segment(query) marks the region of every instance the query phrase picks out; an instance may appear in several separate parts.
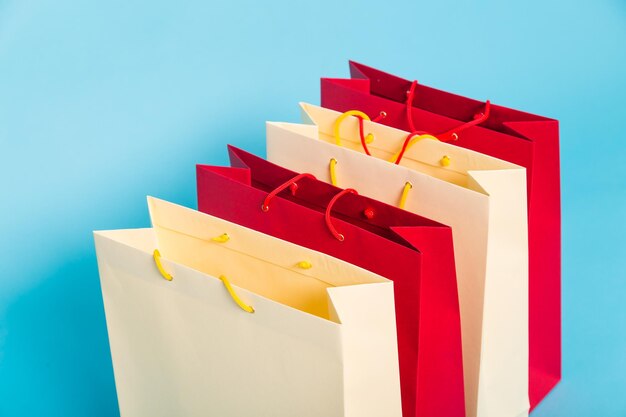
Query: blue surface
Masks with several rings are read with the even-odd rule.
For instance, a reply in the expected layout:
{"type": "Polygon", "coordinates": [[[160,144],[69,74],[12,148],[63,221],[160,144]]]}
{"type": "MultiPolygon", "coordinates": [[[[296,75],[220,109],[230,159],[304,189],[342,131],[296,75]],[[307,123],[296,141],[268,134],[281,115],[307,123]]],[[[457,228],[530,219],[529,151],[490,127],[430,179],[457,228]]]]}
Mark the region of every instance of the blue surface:
{"type": "Polygon", "coordinates": [[[118,416],[117,405],[91,230],[147,226],[146,193],[194,206],[194,163],[226,163],[226,142],[263,155],[264,120],[299,120],[298,100],[319,102],[319,76],[346,76],[348,57],[443,89],[560,119],[562,139],[564,274],[563,288],[564,373],[562,382],[537,410],[534,416],[626,416],[626,226],[625,134],[626,110],[626,4],[623,0],[567,1],[486,1],[374,2],[367,7],[356,1],[275,2],[137,1],[0,0],[0,416],[118,416]]]}

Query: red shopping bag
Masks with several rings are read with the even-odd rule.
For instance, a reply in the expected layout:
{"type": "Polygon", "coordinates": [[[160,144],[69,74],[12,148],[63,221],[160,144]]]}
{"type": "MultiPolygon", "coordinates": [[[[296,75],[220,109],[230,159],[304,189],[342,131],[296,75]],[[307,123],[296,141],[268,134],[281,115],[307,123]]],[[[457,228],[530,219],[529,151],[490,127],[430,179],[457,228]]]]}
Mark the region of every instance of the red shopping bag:
{"type": "Polygon", "coordinates": [[[306,174],[297,174],[229,145],[229,153],[232,167],[197,166],[198,206],[201,211],[341,259],[376,273],[394,281],[403,412],[404,417],[425,416],[457,417],[465,415],[459,307],[453,249],[452,233],[449,227],[378,201],[355,194],[353,190],[342,190],[306,174]]]}
{"type": "Polygon", "coordinates": [[[321,79],[321,106],[339,111],[358,110],[377,117],[381,123],[407,131],[430,133],[445,141],[526,167],[527,171],[529,231],[529,395],[532,410],[560,380],[561,372],[561,243],[559,145],[558,121],[504,107],[481,102],[418,84],[354,62],[350,62],[351,79],[321,79]]]}

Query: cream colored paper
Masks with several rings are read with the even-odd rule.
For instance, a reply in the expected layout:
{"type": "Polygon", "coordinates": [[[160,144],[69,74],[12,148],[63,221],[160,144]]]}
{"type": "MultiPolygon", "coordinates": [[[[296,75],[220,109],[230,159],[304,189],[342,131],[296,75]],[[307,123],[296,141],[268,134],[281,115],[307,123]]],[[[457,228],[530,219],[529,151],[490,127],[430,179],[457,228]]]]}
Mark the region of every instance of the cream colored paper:
{"type": "Polygon", "coordinates": [[[364,154],[359,138],[357,118],[349,117],[341,125],[341,147],[335,144],[333,125],[340,113],[312,105],[302,104],[303,118],[310,124],[267,123],[267,154],[270,161],[294,171],[312,173],[319,179],[330,182],[329,166],[331,158],[336,160],[337,185],[342,188],[354,188],[363,194],[394,205],[399,203],[405,183],[411,183],[405,209],[451,226],[453,231],[461,316],[467,417],[515,417],[528,415],[528,251],[525,168],[462,148],[432,140],[421,140],[406,152],[400,166],[388,162],[400,149],[408,133],[379,124],[365,121],[364,132],[374,134],[374,141],[369,146],[373,158],[364,154]],[[444,167],[441,162],[446,155],[451,163],[444,167]]]}
{"type": "Polygon", "coordinates": [[[401,416],[399,380],[392,281],[331,257],[165,201],[149,198],[153,228],[94,232],[118,397],[122,417],[209,416],[231,417],[252,416],[283,417],[302,416],[401,416]],[[237,306],[219,279],[218,275],[226,275],[241,299],[256,310],[251,315],[237,306]],[[164,268],[175,278],[169,282],[157,271],[152,255],[154,248],[161,250],[164,268]],[[220,244],[210,239],[227,232],[231,240],[220,244]],[[305,259],[314,266],[309,269],[298,268],[297,263],[305,259]]]}

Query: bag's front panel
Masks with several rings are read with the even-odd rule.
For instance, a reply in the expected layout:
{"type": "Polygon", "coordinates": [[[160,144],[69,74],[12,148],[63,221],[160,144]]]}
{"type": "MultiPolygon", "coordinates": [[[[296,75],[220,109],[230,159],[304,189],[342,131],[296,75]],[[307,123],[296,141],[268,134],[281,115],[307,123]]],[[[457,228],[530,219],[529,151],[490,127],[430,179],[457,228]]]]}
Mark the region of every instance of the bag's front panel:
{"type": "Polygon", "coordinates": [[[483,318],[483,336],[478,408],[478,416],[520,416],[528,413],[529,406],[528,393],[528,237],[525,186],[526,175],[523,169],[499,171],[472,172],[472,180],[483,187],[490,197],[488,251],[490,255],[487,261],[487,276],[493,278],[486,281],[484,293],[485,302],[483,318]]]}
{"type": "Polygon", "coordinates": [[[198,416],[214,415],[227,416],[257,415],[262,416],[343,416],[343,372],[340,328],[337,324],[293,310],[239,289],[240,295],[256,306],[255,314],[246,313],[233,303],[219,280],[171,263],[166,266],[175,277],[173,281],[165,281],[155,267],[151,255],[106,238],[97,238],[98,256],[106,314],[120,406],[122,416],[170,416],[175,415],[198,416]]]}
{"type": "Polygon", "coordinates": [[[420,307],[418,366],[418,386],[416,404],[417,415],[464,415],[464,382],[462,376],[462,343],[458,304],[444,301],[453,298],[458,300],[458,296],[452,230],[447,228],[447,237],[443,237],[441,231],[433,228],[412,229],[406,228],[394,228],[421,250],[424,261],[422,265],[422,275],[420,292],[428,295],[421,299],[420,307]]]}
{"type": "Polygon", "coordinates": [[[346,287],[333,287],[328,290],[334,312],[342,325],[342,338],[344,381],[345,413],[346,417],[376,417],[381,416],[402,417],[402,408],[400,390],[400,376],[398,370],[398,350],[395,342],[396,336],[394,298],[393,294],[394,290],[390,282],[346,287]],[[372,335],[372,328],[376,329],[376,335],[372,335]]]}
{"type": "Polygon", "coordinates": [[[160,200],[149,198],[150,211],[161,253],[168,258],[195,268],[210,275],[231,277],[231,283],[278,302],[341,324],[342,336],[345,408],[346,416],[378,416],[383,410],[391,416],[399,415],[400,397],[393,289],[392,283],[382,277],[321,253],[306,249],[224,220],[160,200]],[[217,242],[208,236],[223,235],[224,231],[229,239],[217,242]]]}

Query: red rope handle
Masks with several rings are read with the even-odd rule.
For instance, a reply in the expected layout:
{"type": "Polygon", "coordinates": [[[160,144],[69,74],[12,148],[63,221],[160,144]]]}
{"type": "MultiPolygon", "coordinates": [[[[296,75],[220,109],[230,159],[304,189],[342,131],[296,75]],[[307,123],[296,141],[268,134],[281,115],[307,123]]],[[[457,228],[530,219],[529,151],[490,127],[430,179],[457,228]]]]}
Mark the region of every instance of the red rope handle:
{"type": "Polygon", "coordinates": [[[464,130],[476,125],[482,123],[487,120],[490,114],[490,109],[491,105],[488,99],[485,104],[484,111],[479,113],[475,114],[473,120],[463,124],[459,126],[441,134],[437,135],[440,140],[446,142],[454,140],[458,140],[458,134],[464,130]]]}
{"type": "Polygon", "coordinates": [[[400,152],[394,163],[397,165],[399,165],[406,150],[408,146],[408,145],[413,137],[425,134],[425,132],[419,131],[415,131],[408,134],[407,137],[404,142],[400,152]]]}
{"type": "Polygon", "coordinates": [[[371,156],[371,154],[368,149],[364,133],[364,120],[361,116],[356,116],[358,119],[360,140],[365,153],[369,156],[371,156]]]}
{"type": "MultiPolygon", "coordinates": [[[[354,116],[358,118],[359,126],[359,130],[360,140],[365,153],[369,156],[371,156],[371,154],[367,146],[366,137],[364,133],[364,121],[363,117],[358,116],[354,116]]],[[[388,115],[385,111],[381,111],[377,117],[371,120],[371,121],[376,123],[377,122],[383,119],[388,115]]]]}
{"type": "Polygon", "coordinates": [[[418,83],[417,80],[414,80],[411,85],[409,91],[407,92],[406,109],[408,122],[410,131],[412,132],[416,131],[413,120],[412,113],[412,105],[414,97],[416,87],[418,83]]]}
{"type": "Polygon", "coordinates": [[[341,191],[334,196],[329,203],[326,210],[325,215],[325,221],[328,228],[331,233],[336,239],[343,242],[345,238],[343,234],[339,233],[333,225],[331,219],[331,211],[333,206],[340,197],[344,195],[349,193],[358,195],[358,192],[353,189],[349,188],[341,191]]]}
{"type": "Polygon", "coordinates": [[[270,207],[269,206],[270,201],[279,193],[289,187],[291,188],[292,194],[294,194],[298,187],[296,182],[301,179],[304,178],[316,179],[316,177],[311,174],[307,173],[303,173],[298,175],[286,182],[282,184],[275,189],[267,195],[262,204],[261,208],[263,212],[268,212],[270,207]]]}
{"type": "Polygon", "coordinates": [[[372,118],[372,122],[376,123],[383,119],[387,117],[387,113],[384,111],[380,111],[378,116],[373,119],[372,118]]]}
{"type": "MultiPolygon", "coordinates": [[[[462,131],[479,124],[487,120],[490,114],[490,110],[491,104],[489,100],[486,100],[484,111],[479,113],[475,114],[473,120],[472,120],[443,133],[435,135],[440,141],[445,142],[456,140],[458,140],[459,134],[462,131]]],[[[412,114],[412,107],[417,81],[413,81],[407,94],[406,107],[406,111],[409,128],[411,132],[416,132],[412,114]]]]}

